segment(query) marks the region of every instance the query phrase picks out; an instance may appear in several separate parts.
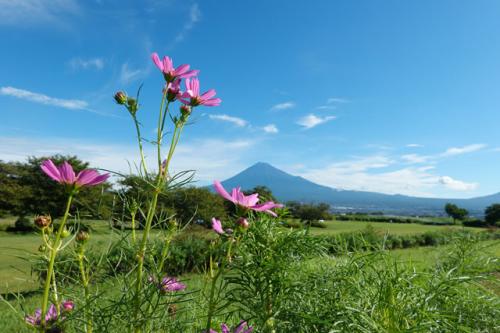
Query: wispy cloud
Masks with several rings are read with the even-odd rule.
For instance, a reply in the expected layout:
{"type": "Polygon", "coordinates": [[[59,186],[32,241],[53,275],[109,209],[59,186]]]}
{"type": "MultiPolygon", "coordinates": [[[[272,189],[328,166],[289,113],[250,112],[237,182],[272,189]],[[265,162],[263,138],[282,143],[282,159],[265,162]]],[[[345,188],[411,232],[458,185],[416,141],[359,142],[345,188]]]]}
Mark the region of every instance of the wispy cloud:
{"type": "Polygon", "coordinates": [[[24,25],[32,23],[52,22],[56,22],[56,23],[70,15],[78,14],[80,10],[76,0],[53,0],[49,1],[39,0],[0,0],[0,25],[24,25]]]}
{"type": "Polygon", "coordinates": [[[62,99],[58,98],[50,97],[46,95],[12,87],[0,87],[0,94],[3,95],[10,96],[41,104],[55,106],[75,110],[88,110],[88,104],[86,101],[73,99],[62,99]]]}
{"type": "Polygon", "coordinates": [[[295,107],[296,105],[294,102],[290,101],[286,102],[285,102],[277,104],[271,107],[271,110],[275,111],[282,110],[290,109],[295,107]]]}
{"type": "Polygon", "coordinates": [[[267,133],[274,134],[278,133],[279,131],[276,125],[272,124],[265,125],[267,126],[262,127],[263,131],[267,133]]]}
{"type": "Polygon", "coordinates": [[[411,148],[422,148],[423,146],[423,145],[415,143],[410,143],[412,144],[407,144],[406,147],[411,148]]]}
{"type": "MultiPolygon", "coordinates": [[[[77,140],[65,137],[0,137],[0,160],[9,161],[25,161],[28,156],[45,156],[55,154],[65,154],[69,152],[90,163],[92,167],[102,168],[122,173],[135,172],[135,167],[139,162],[136,146],[132,145],[105,143],[88,140],[77,140]],[[133,167],[130,171],[129,164],[133,167]]],[[[215,179],[224,179],[235,174],[248,166],[243,160],[258,142],[258,140],[235,139],[229,140],[208,137],[182,143],[177,148],[172,167],[173,172],[196,169],[195,180],[208,185],[215,179]]],[[[148,145],[145,152],[147,165],[153,168],[156,164],[156,157],[155,148],[148,145]]]]}
{"type": "Polygon", "coordinates": [[[147,67],[145,68],[139,68],[135,69],[130,67],[128,63],[127,62],[122,64],[120,72],[120,76],[119,79],[121,83],[125,85],[130,83],[138,79],[143,78],[149,73],[149,69],[147,67]]]}
{"type": "Polygon", "coordinates": [[[79,110],[86,111],[97,114],[102,116],[113,117],[118,117],[116,115],[98,111],[90,108],[87,102],[83,100],[71,99],[64,99],[52,97],[39,93],[32,92],[27,90],[11,87],[0,87],[0,95],[9,96],[28,101],[45,105],[54,106],[71,110],[79,110]]]}
{"type": "Polygon", "coordinates": [[[475,152],[483,149],[488,146],[485,144],[472,144],[461,147],[452,147],[441,153],[429,155],[411,154],[406,154],[401,156],[401,158],[405,163],[415,164],[431,162],[436,162],[439,160],[446,158],[475,152]]]}
{"type": "Polygon", "coordinates": [[[189,17],[187,21],[184,25],[182,29],[176,36],[174,39],[174,44],[181,42],[194,27],[196,23],[200,21],[202,14],[200,9],[198,3],[193,3],[195,4],[192,4],[189,10],[189,17]]]}
{"type": "Polygon", "coordinates": [[[330,116],[320,117],[313,114],[308,115],[301,118],[297,121],[297,124],[305,128],[306,129],[310,129],[319,125],[327,122],[336,118],[335,116],[330,116]]]}
{"type": "Polygon", "coordinates": [[[454,179],[448,176],[443,176],[439,178],[439,182],[446,187],[453,190],[458,191],[471,191],[477,189],[479,185],[478,183],[469,183],[462,181],[454,179]]]}
{"type": "Polygon", "coordinates": [[[78,57],[74,58],[72,58],[69,62],[68,60],[68,65],[74,70],[78,70],[82,69],[84,70],[91,69],[102,70],[104,67],[104,60],[101,58],[92,58],[86,59],[78,57]]]}
{"type": "Polygon", "coordinates": [[[332,97],[327,99],[327,104],[344,103],[349,103],[350,101],[348,99],[336,97],[332,97]]]}
{"type": "Polygon", "coordinates": [[[446,157],[448,156],[452,156],[464,154],[474,152],[481,150],[487,146],[486,144],[470,144],[472,145],[468,145],[461,147],[453,147],[446,150],[446,151],[441,155],[446,157]]]}
{"type": "Polygon", "coordinates": [[[315,108],[318,110],[334,110],[338,107],[331,105],[322,105],[315,108]]]}
{"type": "Polygon", "coordinates": [[[373,155],[340,162],[332,163],[324,167],[320,168],[298,170],[300,175],[312,181],[339,189],[355,190],[377,192],[389,194],[399,194],[428,197],[436,197],[435,191],[444,188],[454,191],[470,191],[476,189],[479,185],[476,183],[469,183],[454,179],[448,176],[441,176],[436,174],[434,166],[410,167],[397,168],[398,162],[390,157],[382,155],[373,155]]]}
{"type": "Polygon", "coordinates": [[[401,155],[401,159],[406,162],[411,164],[426,163],[430,159],[433,157],[429,156],[414,154],[407,154],[402,156],[401,155]]]}
{"type": "Polygon", "coordinates": [[[210,114],[209,117],[210,119],[224,121],[232,123],[237,126],[240,127],[245,127],[248,123],[248,122],[241,118],[231,116],[224,114],[210,114]]]}

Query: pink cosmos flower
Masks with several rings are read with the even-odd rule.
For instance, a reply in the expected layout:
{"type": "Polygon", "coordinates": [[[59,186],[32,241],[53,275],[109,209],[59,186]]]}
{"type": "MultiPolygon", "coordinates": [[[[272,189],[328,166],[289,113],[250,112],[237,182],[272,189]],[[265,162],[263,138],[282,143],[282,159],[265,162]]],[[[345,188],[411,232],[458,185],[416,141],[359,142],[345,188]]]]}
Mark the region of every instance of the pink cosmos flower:
{"type": "Polygon", "coordinates": [[[182,94],[180,90],[180,79],[175,79],[174,81],[170,82],[168,82],[166,86],[167,92],[167,100],[171,102],[175,101],[177,99],[182,96],[182,94]]]}
{"type": "Polygon", "coordinates": [[[66,161],[62,162],[64,163],[58,167],[50,160],[45,160],[41,165],[42,171],[46,174],[52,179],[62,184],[74,185],[75,187],[90,186],[94,186],[102,183],[106,181],[109,177],[108,173],[101,175],[95,170],[90,169],[86,169],[81,171],[76,175],[71,165],[66,161]]]}
{"type": "Polygon", "coordinates": [[[159,286],[162,291],[167,292],[171,292],[184,290],[186,287],[186,285],[180,282],[178,282],[176,278],[167,276],[162,279],[162,280],[159,286]]]}
{"type": "Polygon", "coordinates": [[[263,211],[274,216],[278,216],[270,209],[276,208],[280,208],[284,206],[281,204],[277,204],[271,201],[265,202],[266,203],[257,204],[259,200],[259,194],[255,193],[247,196],[242,192],[240,187],[232,189],[231,195],[226,191],[220,182],[216,180],[214,183],[214,187],[218,194],[227,200],[232,202],[236,205],[252,210],[257,211],[263,211]]]}
{"type": "MultiPolygon", "coordinates": [[[[58,319],[63,320],[66,318],[58,316],[57,307],[53,304],[51,304],[45,316],[45,324],[50,325],[57,321],[58,319]]],[[[41,309],[37,309],[33,315],[27,315],[24,320],[30,325],[36,327],[41,325],[42,320],[41,309]]],[[[71,312],[74,308],[74,303],[71,301],[64,301],[61,305],[60,312],[71,312]]]]}
{"type": "Polygon", "coordinates": [[[212,218],[212,228],[215,232],[219,234],[223,234],[225,233],[222,227],[221,221],[215,218],[212,218]]]}
{"type": "Polygon", "coordinates": [[[216,94],[216,90],[211,89],[204,93],[200,95],[199,81],[196,77],[192,79],[186,79],[185,82],[186,90],[179,99],[182,103],[193,106],[193,107],[201,105],[210,106],[217,106],[221,104],[221,99],[217,98],[213,98],[216,94]]]}
{"type": "Polygon", "coordinates": [[[190,70],[190,65],[185,64],[181,65],[176,68],[174,68],[172,59],[170,57],[166,56],[161,60],[156,52],[151,55],[153,61],[157,67],[164,75],[166,82],[172,82],[177,78],[181,79],[182,78],[186,78],[195,76],[200,72],[197,70],[190,70]]]}

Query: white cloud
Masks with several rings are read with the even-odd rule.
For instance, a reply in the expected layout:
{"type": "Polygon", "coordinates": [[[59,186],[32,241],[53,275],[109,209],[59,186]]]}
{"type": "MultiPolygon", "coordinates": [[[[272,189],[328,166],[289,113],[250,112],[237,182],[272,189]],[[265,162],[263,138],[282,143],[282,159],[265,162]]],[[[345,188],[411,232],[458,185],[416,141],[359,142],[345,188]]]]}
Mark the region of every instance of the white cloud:
{"type": "Polygon", "coordinates": [[[0,94],[14,97],[26,100],[37,103],[65,108],[75,110],[89,110],[87,101],[72,99],[62,99],[58,98],[50,97],[46,95],[12,87],[0,87],[0,94]]]}
{"type": "Polygon", "coordinates": [[[430,156],[426,156],[415,154],[407,154],[400,157],[406,162],[414,164],[423,163],[427,162],[431,157],[430,156]]]}
{"type": "Polygon", "coordinates": [[[333,97],[332,98],[328,98],[327,100],[327,104],[344,103],[349,103],[350,101],[346,99],[343,98],[333,97]]]}
{"type": "Polygon", "coordinates": [[[484,144],[470,144],[472,145],[468,145],[461,147],[454,147],[447,149],[444,153],[440,154],[445,157],[459,155],[473,152],[478,151],[486,147],[488,145],[484,144]]]}
{"type": "Polygon", "coordinates": [[[189,17],[187,21],[184,25],[182,29],[177,35],[174,39],[174,44],[180,42],[185,39],[186,35],[193,29],[197,22],[199,22],[201,18],[202,14],[198,4],[196,3],[195,3],[191,5],[189,12],[189,17]]]}
{"type": "Polygon", "coordinates": [[[275,105],[271,107],[271,110],[275,111],[280,110],[284,110],[293,108],[297,105],[294,102],[290,101],[282,103],[280,103],[275,105]]]}
{"type": "Polygon", "coordinates": [[[476,183],[469,183],[462,181],[454,179],[448,176],[443,176],[439,178],[439,183],[450,189],[457,191],[470,191],[474,190],[478,188],[478,184],[476,183]]]}
{"type": "Polygon", "coordinates": [[[261,128],[265,131],[263,132],[274,134],[279,132],[278,128],[273,124],[269,124],[261,128]]]}
{"type": "Polygon", "coordinates": [[[413,143],[409,144],[407,144],[406,147],[411,148],[422,148],[423,146],[424,145],[413,143]]]}
{"type": "Polygon", "coordinates": [[[240,118],[227,115],[223,114],[210,114],[209,117],[210,119],[223,121],[230,122],[234,124],[239,127],[244,127],[248,124],[245,120],[240,118]]]}
{"type": "Polygon", "coordinates": [[[69,15],[74,15],[79,13],[80,9],[76,0],[52,0],[48,1],[44,0],[0,0],[0,25],[25,25],[31,23],[53,22],[57,22],[63,18],[65,18],[69,15]]]}
{"type": "Polygon", "coordinates": [[[128,63],[124,63],[121,67],[120,75],[119,79],[121,83],[125,85],[130,83],[136,80],[144,77],[149,73],[149,69],[133,69],[129,67],[128,63]]]}
{"type": "MultiPolygon", "coordinates": [[[[135,172],[135,166],[139,161],[137,149],[135,145],[116,144],[77,140],[69,138],[54,137],[50,138],[18,137],[0,137],[0,160],[9,161],[25,161],[28,156],[46,156],[54,154],[65,154],[76,155],[82,159],[89,162],[91,166],[123,173],[135,172]],[[129,164],[133,167],[130,171],[129,164]]],[[[195,180],[205,184],[211,183],[215,179],[224,179],[234,174],[249,166],[241,161],[259,141],[242,139],[230,140],[225,140],[214,138],[204,138],[180,144],[177,148],[172,164],[172,172],[179,172],[185,170],[196,170],[195,180]]],[[[154,168],[156,164],[156,148],[146,144],[146,159],[149,167],[154,168]]]]}
{"type": "Polygon", "coordinates": [[[93,69],[100,70],[104,68],[104,60],[101,58],[94,58],[84,59],[79,57],[71,59],[68,63],[68,64],[73,70],[77,70],[81,69],[85,70],[89,69],[93,69]]]}
{"type": "Polygon", "coordinates": [[[323,105],[316,107],[316,109],[321,110],[333,110],[337,108],[336,106],[330,105],[323,105]]]}
{"type": "Polygon", "coordinates": [[[327,122],[336,118],[335,116],[330,116],[320,117],[313,114],[309,114],[309,115],[303,117],[298,120],[297,123],[298,124],[306,129],[310,129],[316,126],[327,122]]]}
{"type": "Polygon", "coordinates": [[[396,162],[385,156],[370,156],[368,157],[334,163],[323,168],[311,169],[300,174],[309,180],[335,188],[340,189],[379,192],[389,194],[402,194],[420,196],[432,196],[431,191],[437,182],[437,177],[431,174],[424,169],[420,168],[405,168],[387,171],[385,168],[391,166],[396,162]]]}

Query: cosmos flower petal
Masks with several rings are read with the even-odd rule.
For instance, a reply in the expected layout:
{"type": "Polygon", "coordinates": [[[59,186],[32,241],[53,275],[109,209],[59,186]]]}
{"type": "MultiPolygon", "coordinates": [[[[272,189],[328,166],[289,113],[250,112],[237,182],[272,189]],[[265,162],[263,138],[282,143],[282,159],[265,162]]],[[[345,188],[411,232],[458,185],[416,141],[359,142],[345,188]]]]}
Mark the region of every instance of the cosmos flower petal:
{"type": "Polygon", "coordinates": [[[211,89],[209,90],[200,96],[202,100],[206,100],[210,99],[216,95],[216,91],[213,89],[211,89]]]}
{"type": "Polygon", "coordinates": [[[223,234],[225,233],[222,227],[222,225],[221,221],[215,218],[212,218],[212,228],[215,232],[219,234],[223,234]]]}
{"type": "Polygon", "coordinates": [[[221,333],[230,333],[230,331],[229,327],[225,324],[223,324],[225,323],[221,324],[221,333]]]}
{"type": "Polygon", "coordinates": [[[64,182],[69,184],[73,184],[75,181],[75,174],[73,169],[71,165],[66,161],[65,160],[59,168],[63,181],[64,182]]]}
{"type": "Polygon", "coordinates": [[[59,170],[52,161],[52,160],[49,159],[42,162],[41,167],[42,171],[46,174],[52,179],[58,182],[62,182],[62,178],[59,170]]]}
{"type": "Polygon", "coordinates": [[[151,57],[156,66],[159,70],[163,72],[164,71],[164,67],[162,62],[159,57],[157,53],[155,52],[156,53],[152,53],[151,57]]]}
{"type": "Polygon", "coordinates": [[[219,106],[221,104],[222,100],[219,98],[215,98],[217,99],[211,99],[203,101],[202,100],[202,105],[209,106],[219,106]]]}
{"type": "Polygon", "coordinates": [[[215,180],[213,185],[217,193],[227,200],[230,201],[234,202],[234,201],[233,197],[229,195],[222,185],[218,180],[215,180]]]}
{"type": "Polygon", "coordinates": [[[179,66],[175,69],[175,74],[176,76],[180,76],[180,75],[184,74],[189,71],[190,65],[186,64],[183,64],[179,66]]]}

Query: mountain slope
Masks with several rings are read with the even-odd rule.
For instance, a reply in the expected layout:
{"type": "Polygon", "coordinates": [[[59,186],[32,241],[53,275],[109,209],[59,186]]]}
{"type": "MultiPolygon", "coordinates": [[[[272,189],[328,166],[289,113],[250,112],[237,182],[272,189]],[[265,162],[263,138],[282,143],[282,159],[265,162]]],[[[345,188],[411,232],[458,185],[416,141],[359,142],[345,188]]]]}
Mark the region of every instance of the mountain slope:
{"type": "Polygon", "coordinates": [[[311,182],[301,177],[291,175],[267,163],[259,162],[221,183],[228,189],[239,186],[246,190],[259,185],[264,185],[271,189],[274,195],[282,202],[290,201],[309,202],[327,202],[336,210],[379,210],[395,214],[438,214],[443,212],[444,205],[449,201],[467,209],[473,214],[482,214],[484,208],[493,203],[500,202],[500,193],[487,196],[468,199],[453,199],[421,198],[402,195],[390,195],[373,192],[338,190],[311,182]]]}

